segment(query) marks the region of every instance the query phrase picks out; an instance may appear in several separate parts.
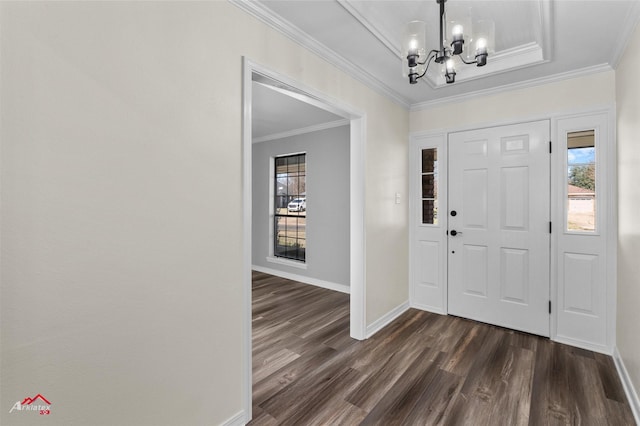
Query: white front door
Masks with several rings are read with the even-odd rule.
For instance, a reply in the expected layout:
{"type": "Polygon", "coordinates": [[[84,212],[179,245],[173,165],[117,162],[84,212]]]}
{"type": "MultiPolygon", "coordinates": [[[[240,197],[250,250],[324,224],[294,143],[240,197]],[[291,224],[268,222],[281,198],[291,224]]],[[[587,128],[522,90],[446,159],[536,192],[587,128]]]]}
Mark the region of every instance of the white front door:
{"type": "Polygon", "coordinates": [[[448,240],[448,313],[459,316],[544,336],[549,336],[550,224],[550,184],[549,121],[535,122],[453,133],[448,137],[449,169],[448,212],[448,240]]]}

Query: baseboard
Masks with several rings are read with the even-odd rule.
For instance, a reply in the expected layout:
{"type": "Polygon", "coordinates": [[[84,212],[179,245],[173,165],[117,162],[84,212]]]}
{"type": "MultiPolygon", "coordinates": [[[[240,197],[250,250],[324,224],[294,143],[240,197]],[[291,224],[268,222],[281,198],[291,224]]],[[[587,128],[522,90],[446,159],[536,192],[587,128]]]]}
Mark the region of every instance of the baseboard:
{"type": "Polygon", "coordinates": [[[431,306],[417,303],[411,303],[410,306],[412,308],[441,315],[447,315],[447,312],[446,312],[441,308],[431,306]]]}
{"type": "Polygon", "coordinates": [[[594,344],[594,343],[568,337],[561,335],[556,335],[552,340],[556,342],[572,346],[591,351],[600,353],[611,356],[612,352],[611,348],[604,345],[594,344]]]}
{"type": "Polygon", "coordinates": [[[371,337],[394,320],[399,316],[409,309],[409,302],[407,301],[400,305],[390,311],[375,321],[366,328],[366,337],[367,339],[371,337]]]}
{"type": "Polygon", "coordinates": [[[256,265],[252,265],[252,269],[256,271],[300,282],[348,294],[350,293],[350,287],[346,285],[326,281],[292,273],[286,272],[256,265]]]}
{"type": "Polygon", "coordinates": [[[613,356],[614,362],[622,383],[625,392],[636,422],[636,424],[640,425],[640,400],[619,352],[617,346],[614,347],[613,356]]]}
{"type": "Polygon", "coordinates": [[[245,412],[246,411],[242,410],[219,425],[222,426],[243,426],[249,421],[246,418],[245,412]]]}

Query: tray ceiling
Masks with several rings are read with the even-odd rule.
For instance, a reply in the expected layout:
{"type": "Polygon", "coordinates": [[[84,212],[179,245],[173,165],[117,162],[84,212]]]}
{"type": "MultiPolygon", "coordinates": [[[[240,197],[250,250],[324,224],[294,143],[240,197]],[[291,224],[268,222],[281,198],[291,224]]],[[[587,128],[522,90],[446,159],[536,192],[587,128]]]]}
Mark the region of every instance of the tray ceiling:
{"type": "Polygon", "coordinates": [[[402,76],[400,46],[405,24],[412,20],[424,20],[429,28],[427,46],[438,48],[438,6],[435,1],[320,0],[294,1],[259,1],[231,0],[237,5],[326,59],[361,81],[406,107],[418,108],[503,88],[561,79],[614,68],[640,15],[640,2],[636,0],[497,0],[489,1],[450,0],[446,2],[447,20],[466,15],[476,19],[492,19],[495,23],[495,54],[490,55],[487,66],[480,68],[472,66],[458,67],[455,85],[445,85],[437,67],[431,67],[429,76],[413,86],[402,76]]]}

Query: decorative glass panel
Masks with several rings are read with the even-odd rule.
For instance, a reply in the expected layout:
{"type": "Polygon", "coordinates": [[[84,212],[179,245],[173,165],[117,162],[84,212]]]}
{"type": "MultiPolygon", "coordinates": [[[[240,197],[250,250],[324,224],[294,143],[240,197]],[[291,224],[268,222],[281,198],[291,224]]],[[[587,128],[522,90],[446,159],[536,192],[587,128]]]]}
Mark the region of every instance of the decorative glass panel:
{"type": "Polygon", "coordinates": [[[567,163],[568,167],[567,174],[567,231],[594,232],[596,217],[596,163],[595,132],[590,130],[569,133],[567,139],[567,163]]]}
{"type": "Polygon", "coordinates": [[[421,193],[422,205],[422,224],[438,224],[437,211],[437,191],[438,173],[437,152],[436,148],[422,149],[421,183],[422,187],[421,193]]]}

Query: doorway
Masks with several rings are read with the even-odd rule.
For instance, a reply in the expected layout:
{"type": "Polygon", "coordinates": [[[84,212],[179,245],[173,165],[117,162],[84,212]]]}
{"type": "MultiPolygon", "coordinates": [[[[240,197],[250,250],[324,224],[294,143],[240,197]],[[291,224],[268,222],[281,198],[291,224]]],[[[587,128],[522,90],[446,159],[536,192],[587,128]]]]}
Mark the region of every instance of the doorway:
{"type": "Polygon", "coordinates": [[[244,58],[243,63],[243,134],[242,139],[243,187],[243,287],[244,313],[243,336],[244,408],[248,418],[251,418],[252,398],[251,288],[252,250],[252,83],[254,79],[266,80],[304,102],[348,120],[350,128],[349,133],[349,237],[350,336],[356,339],[365,339],[364,231],[364,164],[365,114],[347,105],[342,104],[311,88],[244,58]]]}

